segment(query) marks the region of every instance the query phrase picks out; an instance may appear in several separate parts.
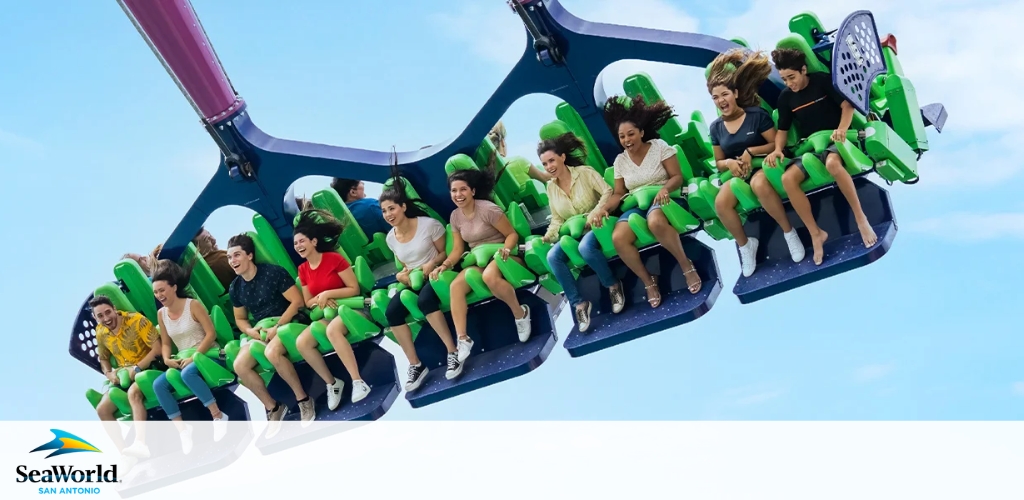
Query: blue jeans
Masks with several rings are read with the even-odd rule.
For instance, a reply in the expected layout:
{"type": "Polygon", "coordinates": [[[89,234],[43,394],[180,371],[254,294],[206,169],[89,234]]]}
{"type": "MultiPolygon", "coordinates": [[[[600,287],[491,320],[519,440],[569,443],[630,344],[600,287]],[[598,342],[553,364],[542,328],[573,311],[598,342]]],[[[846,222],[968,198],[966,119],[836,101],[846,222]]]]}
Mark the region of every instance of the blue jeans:
{"type": "MultiPolygon", "coordinates": [[[[206,407],[216,402],[210,388],[202,377],[194,361],[184,368],[181,372],[182,380],[186,385],[206,407]]],[[[159,403],[167,415],[168,419],[178,418],[181,414],[176,398],[172,395],[172,388],[164,372],[153,383],[153,388],[159,403]]]]}
{"type": "MultiPolygon", "coordinates": [[[[584,235],[579,246],[580,253],[587,264],[595,272],[603,286],[610,287],[616,285],[616,280],[601,249],[595,234],[591,231],[584,235]]],[[[547,260],[553,275],[562,288],[568,301],[574,307],[582,301],[577,288],[575,280],[568,266],[569,259],[558,243],[548,253],[547,260]]]]}

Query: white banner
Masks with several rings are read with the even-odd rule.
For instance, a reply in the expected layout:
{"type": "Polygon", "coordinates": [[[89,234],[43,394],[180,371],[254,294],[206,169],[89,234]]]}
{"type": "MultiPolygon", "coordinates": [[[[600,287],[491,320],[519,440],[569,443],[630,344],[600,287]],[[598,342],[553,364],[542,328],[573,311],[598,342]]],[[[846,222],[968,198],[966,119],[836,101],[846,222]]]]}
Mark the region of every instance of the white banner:
{"type": "MultiPolygon", "coordinates": [[[[403,498],[571,499],[580,498],[653,499],[667,498],[760,499],[985,499],[1024,499],[1024,423],[660,422],[402,422],[283,424],[272,439],[265,438],[266,422],[233,422],[216,443],[211,422],[191,422],[192,448],[183,455],[181,436],[172,422],[149,422],[144,429],[149,458],[133,459],[121,454],[101,422],[0,422],[5,476],[0,483],[3,500],[57,496],[88,496],[96,498],[180,499],[186,497],[234,499],[403,498]]],[[[138,429],[131,429],[127,443],[131,447],[138,429]]],[[[118,424],[119,432],[129,431],[128,424],[118,424]]]]}

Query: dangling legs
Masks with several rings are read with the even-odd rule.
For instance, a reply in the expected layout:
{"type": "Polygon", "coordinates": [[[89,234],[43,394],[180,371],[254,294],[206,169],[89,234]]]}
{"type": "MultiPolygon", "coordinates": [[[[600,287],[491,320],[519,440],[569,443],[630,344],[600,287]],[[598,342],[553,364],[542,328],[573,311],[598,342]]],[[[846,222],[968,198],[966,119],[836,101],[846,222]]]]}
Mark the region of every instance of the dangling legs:
{"type": "Polygon", "coordinates": [[[639,254],[639,249],[635,247],[636,236],[626,222],[632,210],[620,216],[613,230],[613,244],[621,260],[644,284],[648,292],[648,301],[652,307],[657,307],[661,302],[660,292],[654,279],[644,265],[639,254]]]}
{"type": "Polygon", "coordinates": [[[743,276],[748,277],[756,270],[756,252],[759,242],[757,238],[748,238],[743,227],[740,217],[735,207],[738,201],[731,189],[732,179],[723,185],[716,196],[715,203],[716,214],[723,225],[733,236],[740,251],[741,271],[743,276]]]}
{"type": "Polygon", "coordinates": [[[787,169],[782,178],[784,186],[792,206],[808,230],[812,239],[813,257],[815,265],[820,265],[823,259],[823,245],[828,237],[828,233],[820,229],[814,219],[808,198],[800,186],[807,176],[802,169],[802,163],[798,158],[792,166],[787,169]]]}
{"type": "Polygon", "coordinates": [[[693,263],[686,255],[678,232],[671,224],[660,208],[650,211],[647,219],[649,228],[661,244],[665,248],[674,256],[683,271],[690,293],[695,294],[699,292],[702,286],[702,282],[693,263]]]}
{"type": "Polygon", "coordinates": [[[779,225],[784,232],[784,236],[793,262],[801,262],[805,255],[804,246],[795,230],[790,223],[786,214],[781,198],[765,175],[763,170],[758,170],[754,175],[751,181],[751,187],[764,209],[779,225]]]}
{"type": "MultiPolygon", "coordinates": [[[[486,267],[483,273],[483,279],[493,295],[508,305],[513,313],[520,342],[527,342],[532,332],[530,317],[530,311],[528,306],[520,304],[514,288],[502,275],[496,261],[492,261],[486,267]]],[[[521,264],[524,262],[518,257],[508,257],[521,264]]]]}
{"type": "Polygon", "coordinates": [[[877,237],[872,228],[862,208],[852,177],[846,170],[838,153],[833,151],[834,147],[829,149],[829,153],[825,162],[825,166],[848,202],[854,214],[865,247],[872,247],[877,241],[877,237]]]}

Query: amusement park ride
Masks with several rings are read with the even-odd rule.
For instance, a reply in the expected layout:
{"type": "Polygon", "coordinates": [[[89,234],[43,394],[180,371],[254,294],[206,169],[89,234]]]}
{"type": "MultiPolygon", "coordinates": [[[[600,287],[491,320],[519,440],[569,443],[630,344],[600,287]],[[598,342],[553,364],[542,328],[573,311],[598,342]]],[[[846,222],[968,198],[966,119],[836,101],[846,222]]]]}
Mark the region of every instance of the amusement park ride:
{"type": "MultiPolygon", "coordinates": [[[[816,266],[809,257],[794,265],[778,226],[766,214],[740,178],[726,185],[714,166],[707,119],[698,111],[672,119],[659,133],[676,148],[685,180],[681,193],[688,205],[672,221],[705,286],[692,296],[674,258],[655,241],[642,218],[629,221],[647,268],[660,277],[663,305],[653,310],[644,299],[644,285],[616,258],[609,233],[597,235],[614,271],[623,281],[627,304],[622,314],[610,315],[609,296],[575,251],[584,225],[570,220],[563,229],[560,243],[576,267],[581,293],[595,305],[592,329],[583,335],[574,326],[562,344],[574,358],[694,321],[710,310],[723,288],[714,250],[693,238],[702,230],[715,240],[730,239],[714,213],[715,193],[726,186],[736,191],[747,234],[761,239],[756,273],[738,279],[732,291],[744,305],[869,264],[888,252],[898,230],[888,192],[867,177],[872,172],[886,182],[916,183],[920,156],[929,149],[926,126],[941,131],[947,115],[941,103],[919,107],[914,87],[898,61],[895,36],[879,34],[870,11],[851,13],[834,31],[827,31],[812,12],[792,17],[789,34],[776,45],[805,52],[810,72],[830,73],[836,90],[857,108],[849,140],[840,150],[879,242],[865,249],[851,211],[822,164],[806,159],[829,145],[829,139],[813,136],[793,148],[804,156],[810,177],[803,183],[820,226],[829,233],[823,264],[816,266]]],[[[230,367],[239,341],[226,292],[189,241],[212,212],[232,204],[256,211],[249,234],[257,243],[256,261],[280,264],[295,277],[299,258],[292,249],[292,222],[298,211],[290,185],[304,176],[348,177],[383,183],[391,176],[392,153],[277,139],[258,129],[241,95],[235,90],[188,0],[117,0],[193,108],[222,153],[219,169],[166,241],[160,258],[198,261],[189,287],[211,312],[228,369],[210,360],[220,353],[176,353],[191,355],[217,397],[218,405],[234,420],[249,420],[247,405],[233,392],[239,384],[230,367]]],[[[611,180],[611,162],[622,149],[602,119],[602,69],[621,59],[637,59],[705,68],[718,54],[747,45],[745,40],[588,22],[565,10],[557,0],[513,0],[508,4],[526,27],[530,40],[521,59],[463,131],[455,139],[419,150],[397,153],[397,163],[408,187],[444,225],[453,208],[445,178],[454,169],[484,167],[494,147],[484,137],[517,98],[544,92],[561,98],[549,123],[539,131],[538,140],[571,130],[588,145],[588,164],[611,180]]],[[[554,320],[565,301],[543,258],[551,246],[540,241],[549,214],[544,186],[525,175],[526,159],[498,157],[498,165],[511,175],[501,175],[494,195],[519,234],[525,267],[507,260],[501,271],[517,289],[519,300],[533,310],[531,339],[520,343],[508,307],[492,297],[483,282],[471,284],[469,332],[476,344],[460,378],[448,381],[443,375],[446,350],[417,309],[410,313],[417,322],[416,349],[431,371],[420,388],[404,396],[414,409],[526,374],[541,365],[558,343],[554,320]]],[[[390,296],[405,287],[394,282],[395,261],[381,234],[364,234],[336,193],[328,187],[312,196],[312,203],[347,223],[338,248],[355,267],[363,295],[330,312],[343,318],[370,395],[357,403],[349,403],[350,379],[337,411],[328,411],[324,385],[290,345],[290,355],[309,394],[317,403],[317,421],[375,420],[384,415],[402,392],[394,357],[378,344],[391,335],[382,313],[390,296]]],[[[96,295],[107,295],[119,309],[137,311],[156,323],[156,307],[150,283],[137,263],[127,258],[113,266],[114,281],[96,287],[78,312],[69,346],[71,356],[99,371],[93,318],[87,301],[96,295]]],[[[285,420],[298,420],[293,394],[263,355],[253,350],[272,396],[293,408],[285,420]]],[[[209,414],[176,375],[169,377],[186,419],[209,420],[209,414]]],[[[623,84],[626,94],[661,100],[662,94],[647,74],[629,76],[623,84]]],[[[167,420],[152,391],[153,374],[142,373],[135,380],[142,388],[150,420],[167,420]]],[[[759,91],[765,105],[772,109],[784,85],[775,70],[759,91]]],[[[125,421],[131,418],[126,380],[107,389],[125,421]]],[[[329,344],[320,347],[333,373],[346,374],[329,344]]],[[[623,205],[648,207],[653,199],[641,191],[624,199],[623,205]]],[[[257,439],[257,447],[267,452],[288,435],[257,439]]],[[[807,247],[810,237],[787,203],[790,219],[807,247]]],[[[416,283],[443,291],[453,276],[443,276],[435,283],[416,283]]],[[[87,397],[95,407],[102,393],[90,389],[87,397]]],[[[447,312],[447,293],[438,293],[447,312]]],[[[478,261],[494,257],[477,251],[478,261]]],[[[786,200],[780,180],[776,187],[786,200]]]]}

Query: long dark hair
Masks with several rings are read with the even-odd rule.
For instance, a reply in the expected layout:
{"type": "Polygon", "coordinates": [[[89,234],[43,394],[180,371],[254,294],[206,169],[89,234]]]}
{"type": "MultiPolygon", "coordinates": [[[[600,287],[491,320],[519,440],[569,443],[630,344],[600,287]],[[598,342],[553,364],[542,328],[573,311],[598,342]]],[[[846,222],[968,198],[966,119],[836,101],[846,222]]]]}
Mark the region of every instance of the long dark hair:
{"type": "Polygon", "coordinates": [[[606,124],[613,135],[618,137],[618,128],[623,123],[631,123],[643,132],[643,141],[648,142],[660,138],[659,131],[672,117],[676,116],[671,106],[662,99],[648,104],[642,95],[638,95],[625,101],[621,96],[611,96],[604,105],[604,117],[606,124]]]}
{"type": "Polygon", "coordinates": [[[771,64],[767,56],[761,52],[756,52],[749,55],[742,49],[732,49],[720,55],[712,62],[707,83],[709,94],[717,86],[725,86],[737,94],[736,99],[738,106],[742,108],[755,107],[760,105],[760,98],[757,92],[762,83],[767,80],[771,72],[771,64]]]}
{"type": "Polygon", "coordinates": [[[585,143],[570,131],[551,139],[542,140],[538,145],[537,150],[538,157],[546,152],[551,151],[558,155],[565,155],[565,159],[564,163],[568,166],[573,167],[584,165],[583,158],[587,157],[585,143]]]}
{"type": "Polygon", "coordinates": [[[297,216],[292,235],[303,234],[308,238],[318,240],[314,248],[321,253],[335,250],[339,243],[339,238],[345,227],[333,215],[326,211],[318,209],[311,209],[300,212],[297,216]]]}
{"type": "Polygon", "coordinates": [[[159,260],[153,268],[152,282],[160,281],[164,281],[170,286],[177,286],[175,294],[178,298],[192,298],[186,289],[189,283],[192,271],[198,258],[198,252],[196,255],[186,266],[182,266],[171,260],[167,259],[159,260]]]}
{"type": "Polygon", "coordinates": [[[406,181],[401,175],[400,169],[398,165],[397,154],[393,149],[391,169],[391,185],[384,189],[378,200],[379,202],[390,201],[398,205],[405,205],[405,216],[409,218],[422,217],[429,216],[420,204],[425,202],[418,198],[413,199],[408,196],[406,181]]]}
{"type": "Polygon", "coordinates": [[[493,192],[495,180],[493,174],[487,170],[467,169],[460,169],[449,175],[447,182],[450,189],[453,182],[460,180],[467,183],[475,192],[474,199],[479,200],[492,201],[491,196],[493,192]]]}

